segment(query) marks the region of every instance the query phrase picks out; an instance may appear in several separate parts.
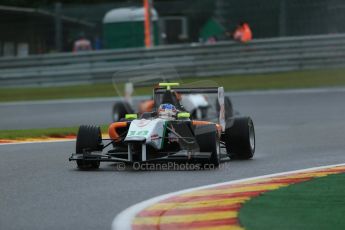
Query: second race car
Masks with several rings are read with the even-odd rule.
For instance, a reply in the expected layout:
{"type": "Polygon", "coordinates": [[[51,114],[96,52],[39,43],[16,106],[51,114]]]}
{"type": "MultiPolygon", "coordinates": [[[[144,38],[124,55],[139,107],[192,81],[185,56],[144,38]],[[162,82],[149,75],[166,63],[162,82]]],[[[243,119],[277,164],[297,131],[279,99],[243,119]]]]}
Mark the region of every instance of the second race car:
{"type": "MultiPolygon", "coordinates": [[[[112,118],[114,122],[120,121],[127,114],[131,114],[135,113],[142,114],[146,112],[152,112],[156,106],[153,98],[145,100],[140,101],[137,106],[133,106],[131,95],[133,89],[133,85],[129,83],[125,84],[130,90],[124,94],[126,95],[123,100],[117,101],[113,104],[112,113],[112,118]]],[[[186,111],[190,112],[192,118],[197,119],[203,119],[207,118],[208,114],[208,109],[210,108],[210,104],[208,101],[206,96],[201,94],[181,94],[183,95],[176,94],[176,98],[180,101],[180,103],[186,111]]]]}

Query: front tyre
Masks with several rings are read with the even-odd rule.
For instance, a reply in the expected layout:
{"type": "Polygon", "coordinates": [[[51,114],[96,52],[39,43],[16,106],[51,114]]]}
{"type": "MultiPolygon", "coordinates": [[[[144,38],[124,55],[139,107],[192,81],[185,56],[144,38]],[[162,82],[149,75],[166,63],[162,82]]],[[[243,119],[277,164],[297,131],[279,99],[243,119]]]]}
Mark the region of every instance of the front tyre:
{"type": "Polygon", "coordinates": [[[215,167],[218,167],[220,163],[220,142],[216,126],[217,125],[211,124],[208,125],[196,126],[195,131],[195,135],[197,142],[199,146],[200,152],[211,152],[211,156],[208,162],[206,163],[211,164],[215,167]]]}
{"type": "Polygon", "coordinates": [[[226,149],[228,154],[231,159],[250,159],[254,156],[255,148],[255,133],[253,121],[250,117],[237,117],[230,119],[226,122],[231,125],[227,125],[225,132],[225,141],[226,149]]]}
{"type": "MultiPolygon", "coordinates": [[[[80,126],[78,131],[76,143],[76,153],[79,154],[84,154],[89,153],[93,151],[101,151],[103,147],[102,146],[102,138],[101,131],[100,127],[96,126],[88,126],[82,125],[84,126],[80,126]]],[[[83,169],[89,168],[93,169],[97,169],[100,165],[100,161],[95,161],[77,160],[77,164],[78,168],[83,169]]]]}

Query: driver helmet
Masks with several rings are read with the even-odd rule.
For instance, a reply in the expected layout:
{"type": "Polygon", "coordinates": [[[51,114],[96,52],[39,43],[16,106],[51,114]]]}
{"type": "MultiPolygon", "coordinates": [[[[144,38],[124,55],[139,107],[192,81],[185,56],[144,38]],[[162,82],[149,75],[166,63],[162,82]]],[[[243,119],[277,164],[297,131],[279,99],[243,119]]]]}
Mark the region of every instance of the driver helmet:
{"type": "Polygon", "coordinates": [[[177,113],[177,110],[175,106],[171,104],[162,104],[159,106],[158,113],[158,114],[160,118],[171,119],[175,118],[177,113]]]}

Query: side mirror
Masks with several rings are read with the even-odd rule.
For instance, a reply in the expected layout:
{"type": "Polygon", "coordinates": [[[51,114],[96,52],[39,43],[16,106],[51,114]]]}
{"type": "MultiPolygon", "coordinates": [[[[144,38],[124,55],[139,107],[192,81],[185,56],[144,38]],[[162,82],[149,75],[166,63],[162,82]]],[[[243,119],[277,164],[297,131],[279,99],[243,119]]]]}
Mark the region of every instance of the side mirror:
{"type": "Polygon", "coordinates": [[[125,119],[132,120],[139,118],[138,117],[138,115],[136,114],[126,114],[125,117],[125,119]]]}
{"type": "Polygon", "coordinates": [[[177,116],[178,119],[185,119],[190,118],[190,113],[186,112],[180,112],[182,113],[178,113],[177,116]]]}

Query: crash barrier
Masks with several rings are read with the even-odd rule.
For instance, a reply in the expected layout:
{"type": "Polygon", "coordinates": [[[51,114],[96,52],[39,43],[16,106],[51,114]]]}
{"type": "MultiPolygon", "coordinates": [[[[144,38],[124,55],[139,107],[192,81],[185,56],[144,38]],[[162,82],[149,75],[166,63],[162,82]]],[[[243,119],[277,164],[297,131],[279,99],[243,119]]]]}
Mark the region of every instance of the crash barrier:
{"type": "MultiPolygon", "coordinates": [[[[264,73],[316,69],[327,67],[340,67],[345,66],[345,34],[309,36],[264,39],[257,39],[245,44],[228,41],[210,45],[197,44],[164,46],[147,49],[143,48],[115,50],[93,51],[82,53],[67,53],[40,55],[34,55],[26,57],[12,57],[0,58],[0,87],[64,85],[91,83],[111,82],[115,73],[127,69],[135,69],[142,66],[157,72],[164,71],[165,63],[175,67],[180,77],[204,77],[237,74],[264,73]]],[[[120,82],[128,80],[128,75],[115,75],[115,80],[120,82]]],[[[136,74],[140,75],[140,68],[136,74]]]]}

